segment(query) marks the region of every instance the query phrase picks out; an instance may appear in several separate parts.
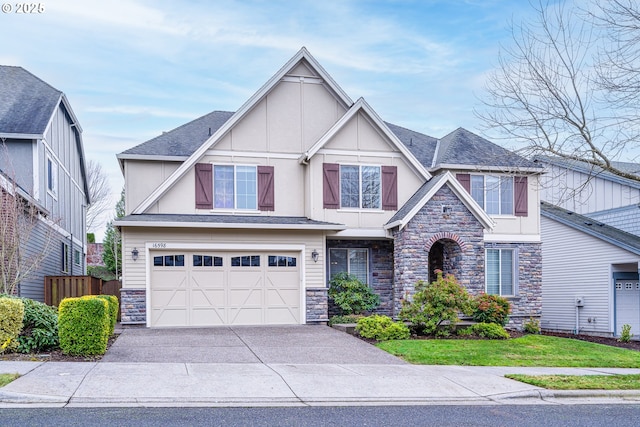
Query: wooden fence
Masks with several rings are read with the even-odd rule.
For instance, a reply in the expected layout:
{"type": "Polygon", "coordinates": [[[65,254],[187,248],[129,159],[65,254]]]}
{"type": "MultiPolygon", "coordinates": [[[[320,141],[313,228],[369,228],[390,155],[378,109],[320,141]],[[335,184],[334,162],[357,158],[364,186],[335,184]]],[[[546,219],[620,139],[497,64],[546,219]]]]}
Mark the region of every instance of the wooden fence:
{"type": "MultiPolygon", "coordinates": [[[[46,276],[44,282],[45,304],[53,306],[58,306],[61,300],[68,297],[78,297],[86,295],[98,295],[103,294],[116,296],[120,303],[120,290],[121,286],[120,282],[116,280],[104,282],[101,279],[90,276],[46,276]]],[[[118,313],[118,319],[120,319],[120,313],[118,313]]]]}

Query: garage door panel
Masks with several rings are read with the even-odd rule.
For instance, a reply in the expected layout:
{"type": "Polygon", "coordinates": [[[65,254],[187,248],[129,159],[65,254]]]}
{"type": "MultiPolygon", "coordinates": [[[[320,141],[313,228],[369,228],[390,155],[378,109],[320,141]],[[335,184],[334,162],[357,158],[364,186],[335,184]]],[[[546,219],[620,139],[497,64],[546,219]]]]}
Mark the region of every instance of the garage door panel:
{"type": "Polygon", "coordinates": [[[226,308],[192,308],[191,313],[191,326],[212,326],[225,325],[227,317],[226,308]]]}
{"type": "Polygon", "coordinates": [[[287,324],[298,323],[298,311],[291,307],[281,308],[271,308],[267,310],[266,323],[271,324],[287,324]]]}
{"type": "MultiPolygon", "coordinates": [[[[151,266],[151,284],[152,326],[192,326],[278,324],[300,324],[300,292],[299,253],[241,252],[226,253],[197,251],[183,253],[184,265],[156,265],[151,266]]],[[[173,259],[167,250],[154,253],[152,259],[162,260],[178,260],[178,252],[173,253],[173,259]]]]}

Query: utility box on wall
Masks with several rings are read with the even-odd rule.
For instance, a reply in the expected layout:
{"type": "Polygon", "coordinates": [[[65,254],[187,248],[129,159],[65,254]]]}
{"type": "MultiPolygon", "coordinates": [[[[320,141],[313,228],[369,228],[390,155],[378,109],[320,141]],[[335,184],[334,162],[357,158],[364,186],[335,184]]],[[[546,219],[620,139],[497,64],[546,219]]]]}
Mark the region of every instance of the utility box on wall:
{"type": "Polygon", "coordinates": [[[575,297],[575,306],[578,307],[583,307],[584,305],[584,298],[580,296],[579,297],[575,297]]]}

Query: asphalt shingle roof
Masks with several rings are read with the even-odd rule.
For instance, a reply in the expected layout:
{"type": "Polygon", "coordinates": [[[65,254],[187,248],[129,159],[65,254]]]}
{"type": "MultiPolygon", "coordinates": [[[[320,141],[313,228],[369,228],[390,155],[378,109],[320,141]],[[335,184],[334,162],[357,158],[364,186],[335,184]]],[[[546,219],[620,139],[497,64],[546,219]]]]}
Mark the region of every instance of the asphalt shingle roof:
{"type": "Polygon", "coordinates": [[[135,214],[116,219],[116,224],[119,222],[154,222],[163,223],[170,222],[181,223],[244,224],[257,224],[272,225],[295,226],[335,226],[337,230],[345,227],[341,224],[314,220],[304,217],[265,216],[249,215],[210,215],[188,214],[135,214]]]}
{"type": "Polygon", "coordinates": [[[181,126],[125,151],[120,154],[126,155],[149,155],[172,156],[188,157],[194,152],[214,133],[235,113],[231,112],[218,111],[214,111],[181,126]]]}
{"type": "Polygon", "coordinates": [[[539,165],[517,154],[471,132],[463,128],[458,128],[441,139],[436,161],[436,165],[450,164],[484,167],[515,167],[538,168],[542,169],[539,165]]]}
{"type": "Polygon", "coordinates": [[[434,176],[427,182],[422,185],[410,198],[393,216],[386,224],[390,224],[401,220],[407,216],[411,211],[425,196],[431,189],[438,185],[439,182],[444,178],[444,174],[434,176]]]}
{"type": "MultiPolygon", "coordinates": [[[[513,167],[543,168],[538,164],[534,163],[460,127],[439,141],[440,147],[436,167],[440,164],[450,164],[474,166],[513,167]]],[[[215,111],[208,114],[121,153],[118,156],[124,157],[128,155],[188,157],[194,152],[218,129],[235,113],[222,111],[215,111]]],[[[408,149],[427,169],[431,169],[438,144],[438,140],[430,136],[389,123],[385,123],[389,128],[408,149]]]]}
{"type": "Polygon", "coordinates": [[[43,134],[63,93],[56,89],[21,67],[11,66],[0,66],[0,133],[17,134],[43,134]]]}
{"type": "Polygon", "coordinates": [[[637,236],[606,224],[576,213],[545,202],[541,202],[541,215],[555,220],[575,229],[586,233],[624,249],[640,255],[640,236],[637,236]]]}

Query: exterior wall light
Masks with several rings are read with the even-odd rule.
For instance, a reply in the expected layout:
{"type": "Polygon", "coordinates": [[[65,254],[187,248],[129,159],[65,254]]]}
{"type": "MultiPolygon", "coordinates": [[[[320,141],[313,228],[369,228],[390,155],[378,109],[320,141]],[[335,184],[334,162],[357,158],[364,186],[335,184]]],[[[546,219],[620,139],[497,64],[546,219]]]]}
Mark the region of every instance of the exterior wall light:
{"type": "Polygon", "coordinates": [[[137,261],[139,254],[139,250],[138,252],[137,248],[134,248],[131,252],[131,254],[133,261],[137,261]]]}
{"type": "Polygon", "coordinates": [[[311,254],[312,260],[315,262],[317,262],[319,258],[319,254],[316,249],[314,249],[311,254]]]}

